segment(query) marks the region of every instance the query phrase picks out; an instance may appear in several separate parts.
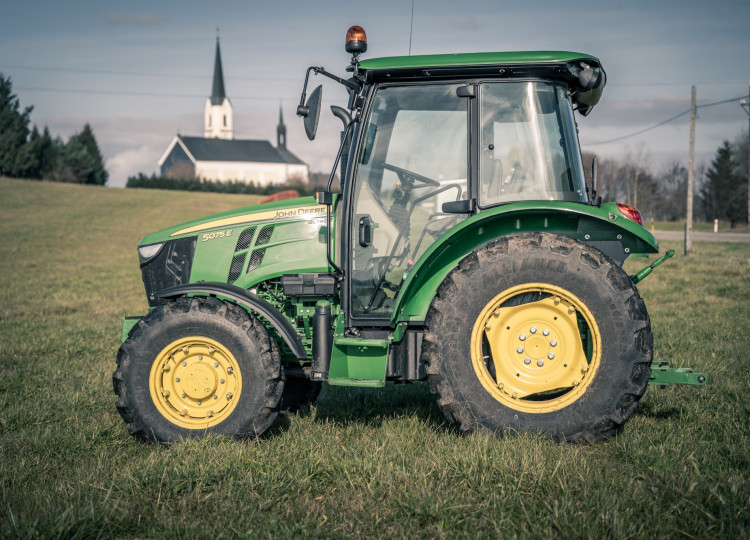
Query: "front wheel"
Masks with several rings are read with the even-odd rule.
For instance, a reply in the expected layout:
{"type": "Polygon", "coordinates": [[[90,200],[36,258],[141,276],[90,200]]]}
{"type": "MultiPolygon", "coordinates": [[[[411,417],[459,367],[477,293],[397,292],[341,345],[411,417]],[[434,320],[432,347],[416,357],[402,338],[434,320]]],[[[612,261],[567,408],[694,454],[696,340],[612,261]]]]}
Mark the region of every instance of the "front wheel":
{"type": "Polygon", "coordinates": [[[542,233],[502,238],[473,252],[444,280],[428,312],[423,350],[431,387],[448,419],[464,431],[483,429],[498,434],[506,431],[543,432],[559,440],[595,442],[612,436],[631,415],[648,385],[652,352],[652,336],[646,307],[627,275],[617,264],[596,249],[566,237],[542,233]]]}
{"type": "Polygon", "coordinates": [[[140,321],[118,352],[117,368],[113,376],[114,390],[118,397],[117,408],[133,435],[143,440],[157,442],[170,442],[185,438],[195,438],[211,433],[237,438],[260,435],[270,427],[277,416],[284,385],[278,351],[262,324],[239,306],[210,298],[183,298],[155,309],[140,321]]]}

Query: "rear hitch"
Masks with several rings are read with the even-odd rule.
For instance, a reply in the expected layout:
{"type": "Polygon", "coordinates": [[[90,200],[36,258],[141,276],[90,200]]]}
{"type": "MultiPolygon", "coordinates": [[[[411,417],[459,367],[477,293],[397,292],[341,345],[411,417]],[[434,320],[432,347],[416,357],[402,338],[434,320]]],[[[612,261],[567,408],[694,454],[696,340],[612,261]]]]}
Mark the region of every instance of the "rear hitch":
{"type": "Polygon", "coordinates": [[[676,368],[671,366],[665,361],[651,363],[651,373],[648,384],[661,386],[663,388],[669,385],[680,385],[703,386],[708,382],[708,378],[706,374],[694,372],[693,368],[676,368]]]}
{"type": "Polygon", "coordinates": [[[675,250],[670,249],[661,257],[655,261],[650,265],[644,268],[631,277],[630,278],[633,284],[637,284],[650,274],[653,270],[675,254],[675,250]]]}

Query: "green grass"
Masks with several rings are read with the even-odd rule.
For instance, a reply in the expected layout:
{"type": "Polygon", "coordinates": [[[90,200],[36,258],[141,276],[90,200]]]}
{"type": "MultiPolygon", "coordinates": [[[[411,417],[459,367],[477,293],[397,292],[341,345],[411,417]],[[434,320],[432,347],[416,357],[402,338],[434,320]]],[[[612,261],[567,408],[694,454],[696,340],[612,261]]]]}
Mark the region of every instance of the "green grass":
{"type": "MultiPolygon", "coordinates": [[[[283,417],[262,440],[238,442],[216,438],[164,447],[144,445],[132,439],[115,409],[111,378],[120,334],[119,317],[146,311],[135,246],[145,233],[198,216],[254,202],[250,196],[111,189],[2,179],[0,183],[0,275],[4,279],[0,304],[0,538],[219,537],[256,536],[270,538],[345,537],[716,537],[747,538],[750,534],[750,367],[750,244],[695,243],[692,257],[675,256],[639,285],[651,313],[657,358],[710,373],[713,382],[705,388],[650,389],[620,436],[597,446],[558,445],[541,436],[517,436],[496,440],[481,434],[461,437],[447,424],[425,385],[389,386],[381,390],[328,387],[308,415],[283,417]]],[[[643,258],[626,265],[631,273],[647,263],[643,258]]]]}

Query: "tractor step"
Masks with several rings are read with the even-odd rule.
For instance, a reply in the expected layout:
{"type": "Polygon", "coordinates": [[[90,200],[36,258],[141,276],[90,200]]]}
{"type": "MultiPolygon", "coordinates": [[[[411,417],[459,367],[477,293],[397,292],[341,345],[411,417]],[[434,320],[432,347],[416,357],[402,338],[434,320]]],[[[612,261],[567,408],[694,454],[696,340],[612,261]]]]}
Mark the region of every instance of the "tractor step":
{"type": "Polygon", "coordinates": [[[649,384],[664,387],[668,385],[681,385],[702,386],[708,382],[707,374],[697,373],[691,368],[676,368],[671,366],[666,362],[652,363],[649,384]]]}

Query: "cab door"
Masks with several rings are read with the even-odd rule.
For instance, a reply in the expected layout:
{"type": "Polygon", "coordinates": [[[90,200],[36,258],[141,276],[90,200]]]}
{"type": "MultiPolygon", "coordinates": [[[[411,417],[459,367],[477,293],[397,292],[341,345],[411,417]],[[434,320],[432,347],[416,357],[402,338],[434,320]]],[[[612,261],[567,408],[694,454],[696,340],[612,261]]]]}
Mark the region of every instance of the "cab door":
{"type": "Polygon", "coordinates": [[[468,199],[467,189],[469,144],[469,98],[457,96],[458,84],[380,86],[376,91],[365,126],[355,171],[351,216],[350,313],[354,319],[388,319],[393,309],[394,300],[409,270],[430,245],[445,232],[465,218],[468,214],[445,214],[441,205],[448,202],[468,199]]]}

